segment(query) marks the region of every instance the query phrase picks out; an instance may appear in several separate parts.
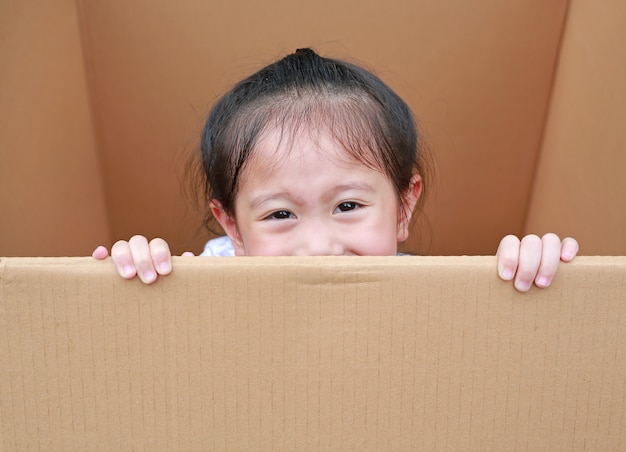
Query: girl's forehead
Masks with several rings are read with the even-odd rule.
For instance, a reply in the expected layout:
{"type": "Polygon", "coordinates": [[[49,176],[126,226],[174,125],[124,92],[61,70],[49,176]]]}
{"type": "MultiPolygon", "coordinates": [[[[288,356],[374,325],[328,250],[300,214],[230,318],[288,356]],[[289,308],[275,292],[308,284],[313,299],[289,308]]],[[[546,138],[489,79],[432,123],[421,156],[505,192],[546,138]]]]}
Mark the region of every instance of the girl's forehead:
{"type": "Polygon", "coordinates": [[[392,187],[391,181],[385,173],[365,163],[354,156],[329,134],[321,133],[305,133],[285,139],[279,132],[273,131],[258,141],[252,156],[246,163],[238,179],[238,199],[248,200],[260,197],[271,197],[286,193],[291,197],[311,202],[329,197],[329,193],[336,193],[344,191],[349,187],[359,187],[363,190],[374,191],[378,192],[381,188],[392,187]]]}
{"type": "MultiPolygon", "coordinates": [[[[310,128],[301,128],[296,131],[275,128],[267,131],[260,136],[255,146],[249,162],[251,167],[275,168],[288,163],[303,162],[309,159],[318,159],[330,165],[343,167],[347,169],[355,166],[367,166],[373,169],[371,164],[366,164],[365,160],[372,160],[371,155],[362,156],[366,158],[358,158],[354,149],[350,149],[329,131],[323,128],[310,128]]],[[[371,149],[360,154],[372,154],[371,149]]]]}

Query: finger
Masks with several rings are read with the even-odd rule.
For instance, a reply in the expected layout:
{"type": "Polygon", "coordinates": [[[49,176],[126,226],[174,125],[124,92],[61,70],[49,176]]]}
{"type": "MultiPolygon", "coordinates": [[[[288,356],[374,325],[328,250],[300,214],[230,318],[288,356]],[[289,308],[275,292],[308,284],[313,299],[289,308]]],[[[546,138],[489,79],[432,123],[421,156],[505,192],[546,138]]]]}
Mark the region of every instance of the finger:
{"type": "Polygon", "coordinates": [[[160,238],[155,238],[150,242],[149,247],[152,261],[155,268],[159,275],[166,275],[170,273],[172,269],[171,256],[170,248],[166,241],[160,238]]]}
{"type": "Polygon", "coordinates": [[[136,269],[134,265],[131,250],[127,241],[120,240],[113,245],[111,249],[111,256],[118,272],[124,279],[132,279],[136,274],[136,269]]]}
{"type": "Polygon", "coordinates": [[[193,257],[194,255],[194,253],[187,251],[185,252],[183,252],[181,256],[189,257],[193,257]]]}
{"type": "Polygon", "coordinates": [[[520,243],[519,262],[514,284],[516,289],[521,292],[525,292],[529,290],[535,278],[541,261],[542,251],[542,241],[537,235],[527,235],[522,239],[520,243]]]}
{"type": "Polygon", "coordinates": [[[561,249],[561,259],[565,262],[569,262],[573,260],[577,254],[579,250],[579,245],[577,241],[570,237],[566,237],[568,238],[563,239],[561,249]]]}
{"type": "Polygon", "coordinates": [[[517,270],[519,260],[520,240],[515,235],[507,235],[501,240],[496,254],[498,262],[497,269],[498,267],[498,273],[501,279],[508,281],[512,280],[517,270]]]}
{"type": "Polygon", "coordinates": [[[556,234],[548,233],[543,236],[541,240],[542,241],[541,260],[535,281],[536,286],[544,288],[550,286],[560,263],[561,253],[561,240],[556,234]]]}
{"type": "Polygon", "coordinates": [[[105,246],[99,246],[93,251],[92,256],[96,259],[101,260],[106,259],[109,255],[108,250],[105,246]]]}
{"type": "Polygon", "coordinates": [[[128,241],[132,256],[133,263],[137,271],[137,274],[143,283],[150,284],[157,280],[157,273],[154,267],[154,263],[153,263],[149,244],[146,238],[140,235],[135,235],[128,241]]]}

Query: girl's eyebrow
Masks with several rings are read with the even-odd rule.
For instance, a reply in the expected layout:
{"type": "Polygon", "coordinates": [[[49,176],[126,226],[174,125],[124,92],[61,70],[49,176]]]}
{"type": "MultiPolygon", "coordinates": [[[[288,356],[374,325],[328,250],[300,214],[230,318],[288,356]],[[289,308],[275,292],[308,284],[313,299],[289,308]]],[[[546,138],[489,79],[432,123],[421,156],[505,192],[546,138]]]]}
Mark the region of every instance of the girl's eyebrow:
{"type": "Polygon", "coordinates": [[[278,199],[292,199],[291,195],[287,192],[277,192],[279,193],[264,194],[254,197],[250,202],[250,208],[253,209],[257,208],[267,202],[278,199]]]}
{"type": "MultiPolygon", "coordinates": [[[[373,186],[365,182],[351,182],[353,183],[341,184],[334,187],[322,197],[325,199],[330,199],[344,192],[353,190],[356,191],[360,191],[370,193],[375,191],[373,186]]],[[[277,200],[277,199],[284,200],[294,201],[293,195],[286,191],[281,192],[264,194],[254,197],[250,202],[250,208],[253,209],[258,208],[268,201],[277,200]]]]}
{"type": "Polygon", "coordinates": [[[342,184],[335,187],[333,189],[330,193],[331,196],[335,196],[339,194],[344,192],[353,190],[367,192],[374,192],[375,190],[373,186],[368,183],[364,182],[350,182],[352,183],[342,184]]]}

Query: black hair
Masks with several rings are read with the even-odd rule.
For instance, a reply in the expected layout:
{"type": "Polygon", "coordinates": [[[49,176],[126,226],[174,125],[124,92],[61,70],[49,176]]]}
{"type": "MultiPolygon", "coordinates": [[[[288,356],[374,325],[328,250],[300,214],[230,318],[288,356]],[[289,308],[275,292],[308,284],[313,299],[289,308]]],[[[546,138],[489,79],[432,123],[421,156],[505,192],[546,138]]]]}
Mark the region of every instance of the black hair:
{"type": "Polygon", "coordinates": [[[218,100],[208,115],[201,139],[201,176],[206,213],[205,224],[210,225],[211,214],[208,205],[213,200],[218,201],[226,213],[234,219],[235,202],[239,185],[239,177],[255,150],[255,145],[265,132],[277,128],[281,133],[293,138],[302,129],[320,128],[329,133],[351,156],[386,175],[392,183],[399,198],[409,189],[412,176],[417,173],[422,177],[423,185],[427,186],[423,149],[412,112],[406,103],[378,77],[363,68],[345,61],[322,57],[306,47],[265,67],[238,83],[218,100]]]}

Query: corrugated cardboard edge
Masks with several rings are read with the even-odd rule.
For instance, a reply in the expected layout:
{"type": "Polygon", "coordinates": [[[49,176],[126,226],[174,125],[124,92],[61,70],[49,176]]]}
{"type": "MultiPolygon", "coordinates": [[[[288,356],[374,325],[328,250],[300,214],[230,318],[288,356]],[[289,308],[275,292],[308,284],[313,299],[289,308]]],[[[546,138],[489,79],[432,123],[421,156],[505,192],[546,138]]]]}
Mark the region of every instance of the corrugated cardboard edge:
{"type": "Polygon", "coordinates": [[[301,258],[175,258],[173,274],[148,287],[118,278],[111,263],[85,258],[1,258],[0,267],[0,446],[5,450],[128,450],[132,449],[175,450],[623,450],[626,443],[626,257],[581,257],[560,268],[552,288],[521,294],[495,276],[495,257],[301,258]]]}

